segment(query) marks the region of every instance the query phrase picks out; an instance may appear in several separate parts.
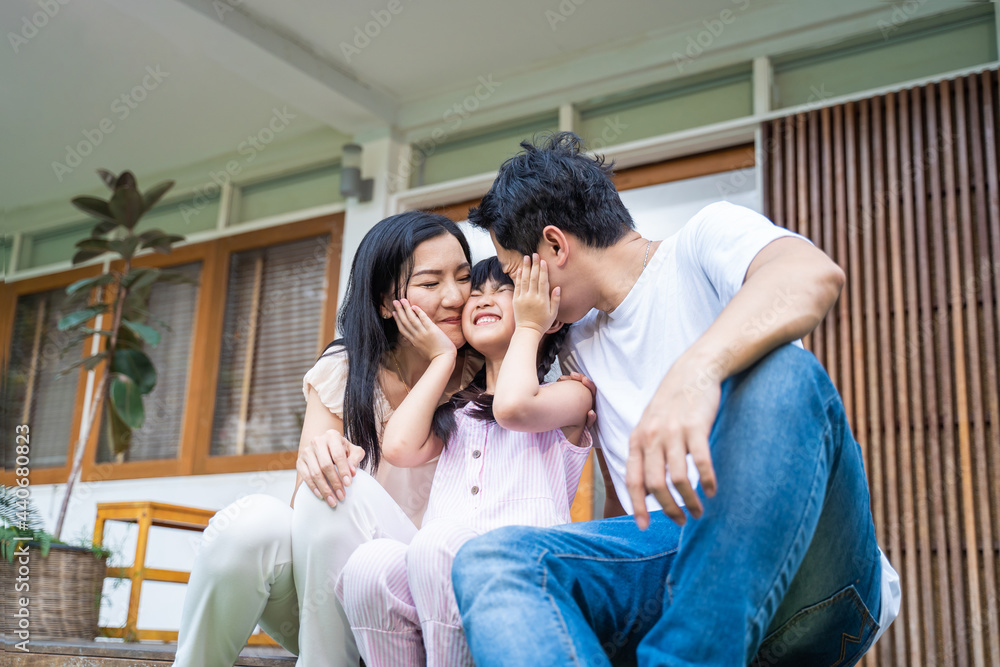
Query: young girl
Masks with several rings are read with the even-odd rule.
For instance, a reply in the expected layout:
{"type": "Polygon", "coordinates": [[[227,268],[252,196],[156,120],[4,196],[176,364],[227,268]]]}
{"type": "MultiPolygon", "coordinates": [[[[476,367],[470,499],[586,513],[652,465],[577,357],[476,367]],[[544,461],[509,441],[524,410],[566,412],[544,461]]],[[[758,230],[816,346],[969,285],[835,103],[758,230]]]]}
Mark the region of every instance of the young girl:
{"type": "Polygon", "coordinates": [[[390,419],[383,438],[383,457],[396,466],[415,466],[440,456],[422,528],[409,544],[381,538],[360,547],[348,561],[337,590],[366,664],[370,667],[413,665],[472,665],[451,583],[451,564],[457,551],[466,541],[495,528],[508,525],[550,526],[570,522],[570,507],[592,442],[584,425],[594,397],[581,382],[570,381],[540,386],[539,381],[555,357],[559,288],[550,295],[545,265],[536,258],[530,262],[526,259],[516,283],[509,280],[496,257],[479,262],[472,271],[472,292],[462,314],[462,329],[468,343],[484,356],[487,364],[470,386],[438,409],[438,400],[455,364],[456,347],[424,313],[404,300],[394,302],[394,317],[403,337],[429,360],[429,366],[390,419]],[[543,364],[538,364],[539,348],[544,339],[543,364]]]}

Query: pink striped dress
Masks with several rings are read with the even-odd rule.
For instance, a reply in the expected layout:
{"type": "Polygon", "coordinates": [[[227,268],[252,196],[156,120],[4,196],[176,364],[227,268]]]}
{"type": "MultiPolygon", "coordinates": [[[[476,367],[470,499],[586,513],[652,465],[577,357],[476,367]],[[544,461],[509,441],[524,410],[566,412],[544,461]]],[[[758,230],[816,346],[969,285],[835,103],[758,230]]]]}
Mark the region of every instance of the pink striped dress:
{"type": "Polygon", "coordinates": [[[591,436],[586,429],[579,445],[572,445],[559,429],[543,433],[524,433],[505,430],[495,423],[473,418],[468,406],[456,412],[456,430],[439,459],[422,527],[409,545],[391,539],[376,539],[356,549],[344,569],[336,588],[366,664],[370,667],[417,665],[473,665],[465,639],[450,579],[451,566],[456,552],[466,541],[495,528],[510,525],[550,526],[570,522],[570,509],[591,445],[591,436]]]}

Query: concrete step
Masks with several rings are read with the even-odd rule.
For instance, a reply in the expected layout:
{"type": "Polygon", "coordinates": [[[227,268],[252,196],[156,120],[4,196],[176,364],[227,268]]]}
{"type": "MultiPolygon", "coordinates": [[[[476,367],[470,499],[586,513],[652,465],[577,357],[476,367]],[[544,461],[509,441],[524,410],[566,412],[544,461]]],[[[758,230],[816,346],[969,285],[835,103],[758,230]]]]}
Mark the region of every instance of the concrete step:
{"type": "MultiPolygon", "coordinates": [[[[13,642],[8,638],[3,644],[3,658],[0,662],[5,667],[160,667],[172,664],[176,650],[176,642],[149,642],[129,643],[109,641],[30,641],[27,652],[16,649],[13,642]]],[[[244,647],[236,665],[243,667],[292,667],[295,663],[296,657],[281,647],[244,647]]]]}

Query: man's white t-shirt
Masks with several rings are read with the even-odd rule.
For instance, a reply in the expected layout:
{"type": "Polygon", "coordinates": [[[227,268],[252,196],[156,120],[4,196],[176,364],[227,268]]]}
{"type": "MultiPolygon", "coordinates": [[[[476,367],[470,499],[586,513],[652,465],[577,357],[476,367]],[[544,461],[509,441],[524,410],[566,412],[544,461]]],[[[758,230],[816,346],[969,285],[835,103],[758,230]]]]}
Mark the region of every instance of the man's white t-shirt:
{"type": "MultiPolygon", "coordinates": [[[[597,385],[595,443],[603,451],[620,503],[630,515],[634,510],[624,481],[630,435],[670,367],[713,323],[742,286],[748,267],[759,252],[772,241],[786,236],[801,237],[745,207],[719,201],[702,209],[675,235],[663,241],[624,300],[610,313],[594,309],[570,327],[559,362],[565,372],[580,371],[597,385]]],[[[900,593],[897,574],[882,554],[882,606],[879,635],[898,614],[900,593]]],[[[790,304],[787,294],[777,293],[773,305],[779,311],[790,304]]],[[[687,472],[693,484],[697,484],[698,473],[689,455],[687,472]]],[[[744,327],[767,327],[766,313],[761,313],[761,321],[750,320],[744,327]]],[[[645,502],[651,512],[662,508],[650,495],[645,502]]],[[[671,492],[680,505],[684,503],[667,477],[671,492]]]]}

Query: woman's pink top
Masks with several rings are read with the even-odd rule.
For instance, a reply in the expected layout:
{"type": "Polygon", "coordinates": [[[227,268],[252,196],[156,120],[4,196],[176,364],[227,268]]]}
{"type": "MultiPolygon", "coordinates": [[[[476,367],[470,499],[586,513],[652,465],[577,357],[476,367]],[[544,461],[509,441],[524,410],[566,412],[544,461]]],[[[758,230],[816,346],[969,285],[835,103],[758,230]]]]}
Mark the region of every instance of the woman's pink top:
{"type": "MultiPolygon", "coordinates": [[[[416,525],[420,527],[426,507],[437,462],[436,459],[412,468],[397,468],[383,459],[375,476],[377,480],[416,525]]],[[[339,346],[321,357],[305,375],[303,381],[303,393],[308,401],[310,388],[315,389],[321,401],[335,415],[343,419],[345,393],[349,366],[346,351],[339,346]]],[[[380,387],[377,383],[375,389],[375,407],[378,437],[381,442],[385,427],[394,410],[385,397],[380,387]]],[[[483,364],[481,357],[465,354],[461,386],[467,386],[483,364]]]]}
{"type": "Polygon", "coordinates": [[[479,420],[467,413],[474,407],[470,404],[456,411],[456,427],[438,462],[423,523],[440,518],[459,519],[476,529],[484,531],[507,525],[551,526],[570,522],[570,508],[591,447],[591,434],[585,429],[579,446],[567,441],[561,429],[540,433],[522,433],[501,428],[496,422],[479,420]]]}

